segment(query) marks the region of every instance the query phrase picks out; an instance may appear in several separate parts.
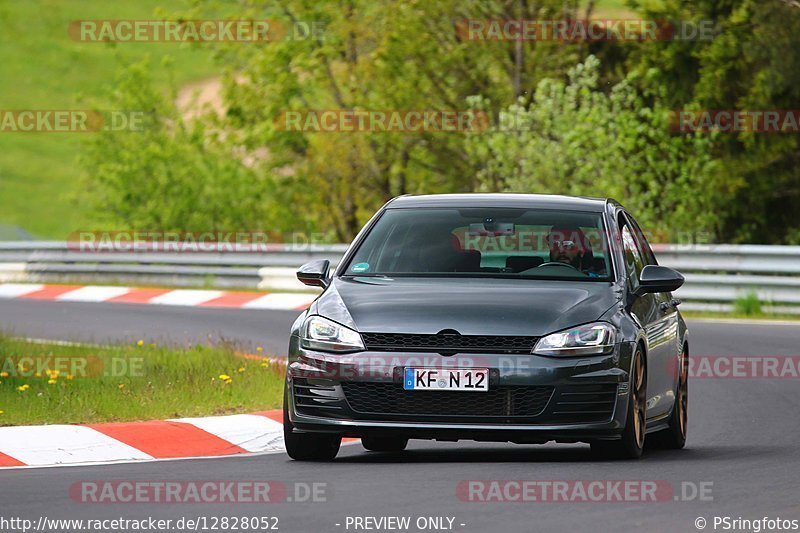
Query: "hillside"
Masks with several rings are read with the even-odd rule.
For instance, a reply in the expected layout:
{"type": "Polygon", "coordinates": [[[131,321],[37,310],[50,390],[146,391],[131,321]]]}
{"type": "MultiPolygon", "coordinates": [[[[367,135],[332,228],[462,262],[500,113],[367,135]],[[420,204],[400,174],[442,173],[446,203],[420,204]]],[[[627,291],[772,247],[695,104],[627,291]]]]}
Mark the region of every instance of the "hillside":
{"type": "MultiPolygon", "coordinates": [[[[0,4],[0,20],[4,29],[0,34],[0,109],[83,109],[98,104],[92,97],[102,86],[112,84],[116,70],[125,62],[140,60],[149,54],[155,61],[166,55],[173,57],[176,81],[180,83],[205,78],[214,73],[212,58],[209,51],[182,43],[89,43],[73,41],[67,33],[69,21],[85,19],[153,19],[159,6],[167,11],[180,9],[185,5],[179,0],[139,0],[135,2],[109,2],[105,0],[31,0],[0,4]]],[[[17,133],[1,132],[0,137],[0,224],[16,225],[41,238],[62,238],[72,231],[88,226],[87,214],[74,198],[81,173],[76,162],[83,134],[67,133],[17,133]]],[[[167,87],[163,71],[155,76],[167,87]]]]}

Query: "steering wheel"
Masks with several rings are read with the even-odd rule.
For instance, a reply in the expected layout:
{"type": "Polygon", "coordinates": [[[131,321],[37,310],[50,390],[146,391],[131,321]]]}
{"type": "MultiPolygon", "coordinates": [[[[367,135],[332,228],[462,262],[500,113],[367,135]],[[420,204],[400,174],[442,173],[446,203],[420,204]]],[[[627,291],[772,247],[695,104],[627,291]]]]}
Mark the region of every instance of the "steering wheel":
{"type": "Polygon", "coordinates": [[[570,264],[556,261],[553,261],[549,262],[545,262],[535,268],[540,268],[550,266],[554,266],[567,267],[582,273],[584,273],[579,269],[570,264]]]}

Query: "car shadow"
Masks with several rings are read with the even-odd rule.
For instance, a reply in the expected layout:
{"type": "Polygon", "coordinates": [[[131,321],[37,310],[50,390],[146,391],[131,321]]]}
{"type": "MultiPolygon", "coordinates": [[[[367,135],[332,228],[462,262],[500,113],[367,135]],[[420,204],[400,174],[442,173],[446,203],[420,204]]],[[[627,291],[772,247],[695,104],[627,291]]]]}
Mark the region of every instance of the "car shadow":
{"type": "MultiPolygon", "coordinates": [[[[520,445],[516,448],[506,447],[444,447],[440,449],[411,449],[397,453],[365,451],[360,445],[355,444],[351,449],[356,453],[342,454],[336,459],[337,463],[387,464],[396,463],[567,463],[580,463],[617,462],[621,460],[606,458],[593,454],[588,445],[539,446],[520,445]]],[[[794,452],[786,447],[776,446],[765,446],[708,445],[695,447],[689,446],[681,450],[646,449],[640,461],[677,462],[683,463],[696,461],[709,462],[751,458],[755,455],[763,457],[774,455],[778,456],[794,452]]]]}

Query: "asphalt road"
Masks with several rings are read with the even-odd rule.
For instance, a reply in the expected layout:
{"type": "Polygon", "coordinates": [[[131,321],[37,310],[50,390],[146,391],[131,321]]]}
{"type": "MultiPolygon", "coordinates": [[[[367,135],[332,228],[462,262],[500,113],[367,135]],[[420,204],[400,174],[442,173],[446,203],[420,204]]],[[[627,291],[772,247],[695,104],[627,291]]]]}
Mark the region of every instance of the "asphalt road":
{"type": "MultiPolygon", "coordinates": [[[[713,526],[713,516],[751,519],[776,518],[800,520],[797,480],[800,473],[800,381],[796,379],[695,379],[691,382],[689,440],[683,451],[648,450],[641,460],[632,462],[596,461],[585,445],[526,446],[489,444],[412,442],[407,452],[395,455],[365,452],[359,444],[344,446],[336,461],[328,464],[296,463],[281,454],[239,458],[173,461],[143,464],[0,471],[0,531],[14,531],[3,527],[1,518],[22,517],[36,520],[43,515],[52,518],[161,518],[241,516],[278,516],[281,532],[354,531],[345,527],[347,516],[409,516],[413,518],[432,516],[454,517],[453,530],[469,532],[596,531],[697,531],[695,521],[699,516],[708,520],[707,531],[723,531],[713,526]],[[326,483],[326,501],[302,503],[215,505],[189,504],[84,504],[71,500],[67,492],[71,484],[85,480],[274,480],[286,483],[326,483]],[[457,498],[456,489],[459,480],[643,480],[711,487],[711,500],[609,503],[469,503],[457,498]]],[[[0,325],[29,336],[90,340],[161,338],[166,342],[194,342],[212,334],[259,344],[279,352],[293,313],[141,307],[119,305],[24,302],[0,302],[0,325]]],[[[690,321],[692,354],[698,355],[787,355],[800,353],[800,327],[793,325],[722,324],[690,321]]]]}
{"type": "Polygon", "coordinates": [[[27,300],[0,300],[0,329],[3,333],[26,337],[100,343],[109,342],[135,342],[141,339],[159,344],[186,345],[224,341],[237,343],[242,349],[254,351],[260,345],[267,354],[285,355],[288,348],[288,331],[300,311],[225,309],[128,304],[74,303],[27,300]]]}

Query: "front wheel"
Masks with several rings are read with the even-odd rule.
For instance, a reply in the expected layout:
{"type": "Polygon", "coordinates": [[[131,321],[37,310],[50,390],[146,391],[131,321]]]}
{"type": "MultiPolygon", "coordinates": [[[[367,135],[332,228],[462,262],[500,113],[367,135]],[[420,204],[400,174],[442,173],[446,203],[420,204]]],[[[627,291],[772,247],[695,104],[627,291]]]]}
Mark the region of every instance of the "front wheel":
{"type": "Polygon", "coordinates": [[[336,435],[308,433],[293,433],[294,428],[289,418],[287,396],[285,393],[284,398],[283,416],[284,442],[287,453],[292,459],[300,461],[330,461],[334,459],[338,453],[341,443],[341,437],[336,435]]]}
{"type": "Polygon", "coordinates": [[[632,371],[631,388],[625,426],[620,440],[612,441],[596,441],[591,443],[592,452],[604,456],[615,458],[635,459],[641,457],[643,451],[646,428],[646,374],[643,351],[639,347],[635,353],[632,371]]]}
{"type": "Polygon", "coordinates": [[[688,411],[688,354],[685,350],[682,355],[681,368],[676,397],[669,423],[667,428],[650,436],[655,446],[664,449],[681,449],[685,446],[687,435],[688,411]]]}

